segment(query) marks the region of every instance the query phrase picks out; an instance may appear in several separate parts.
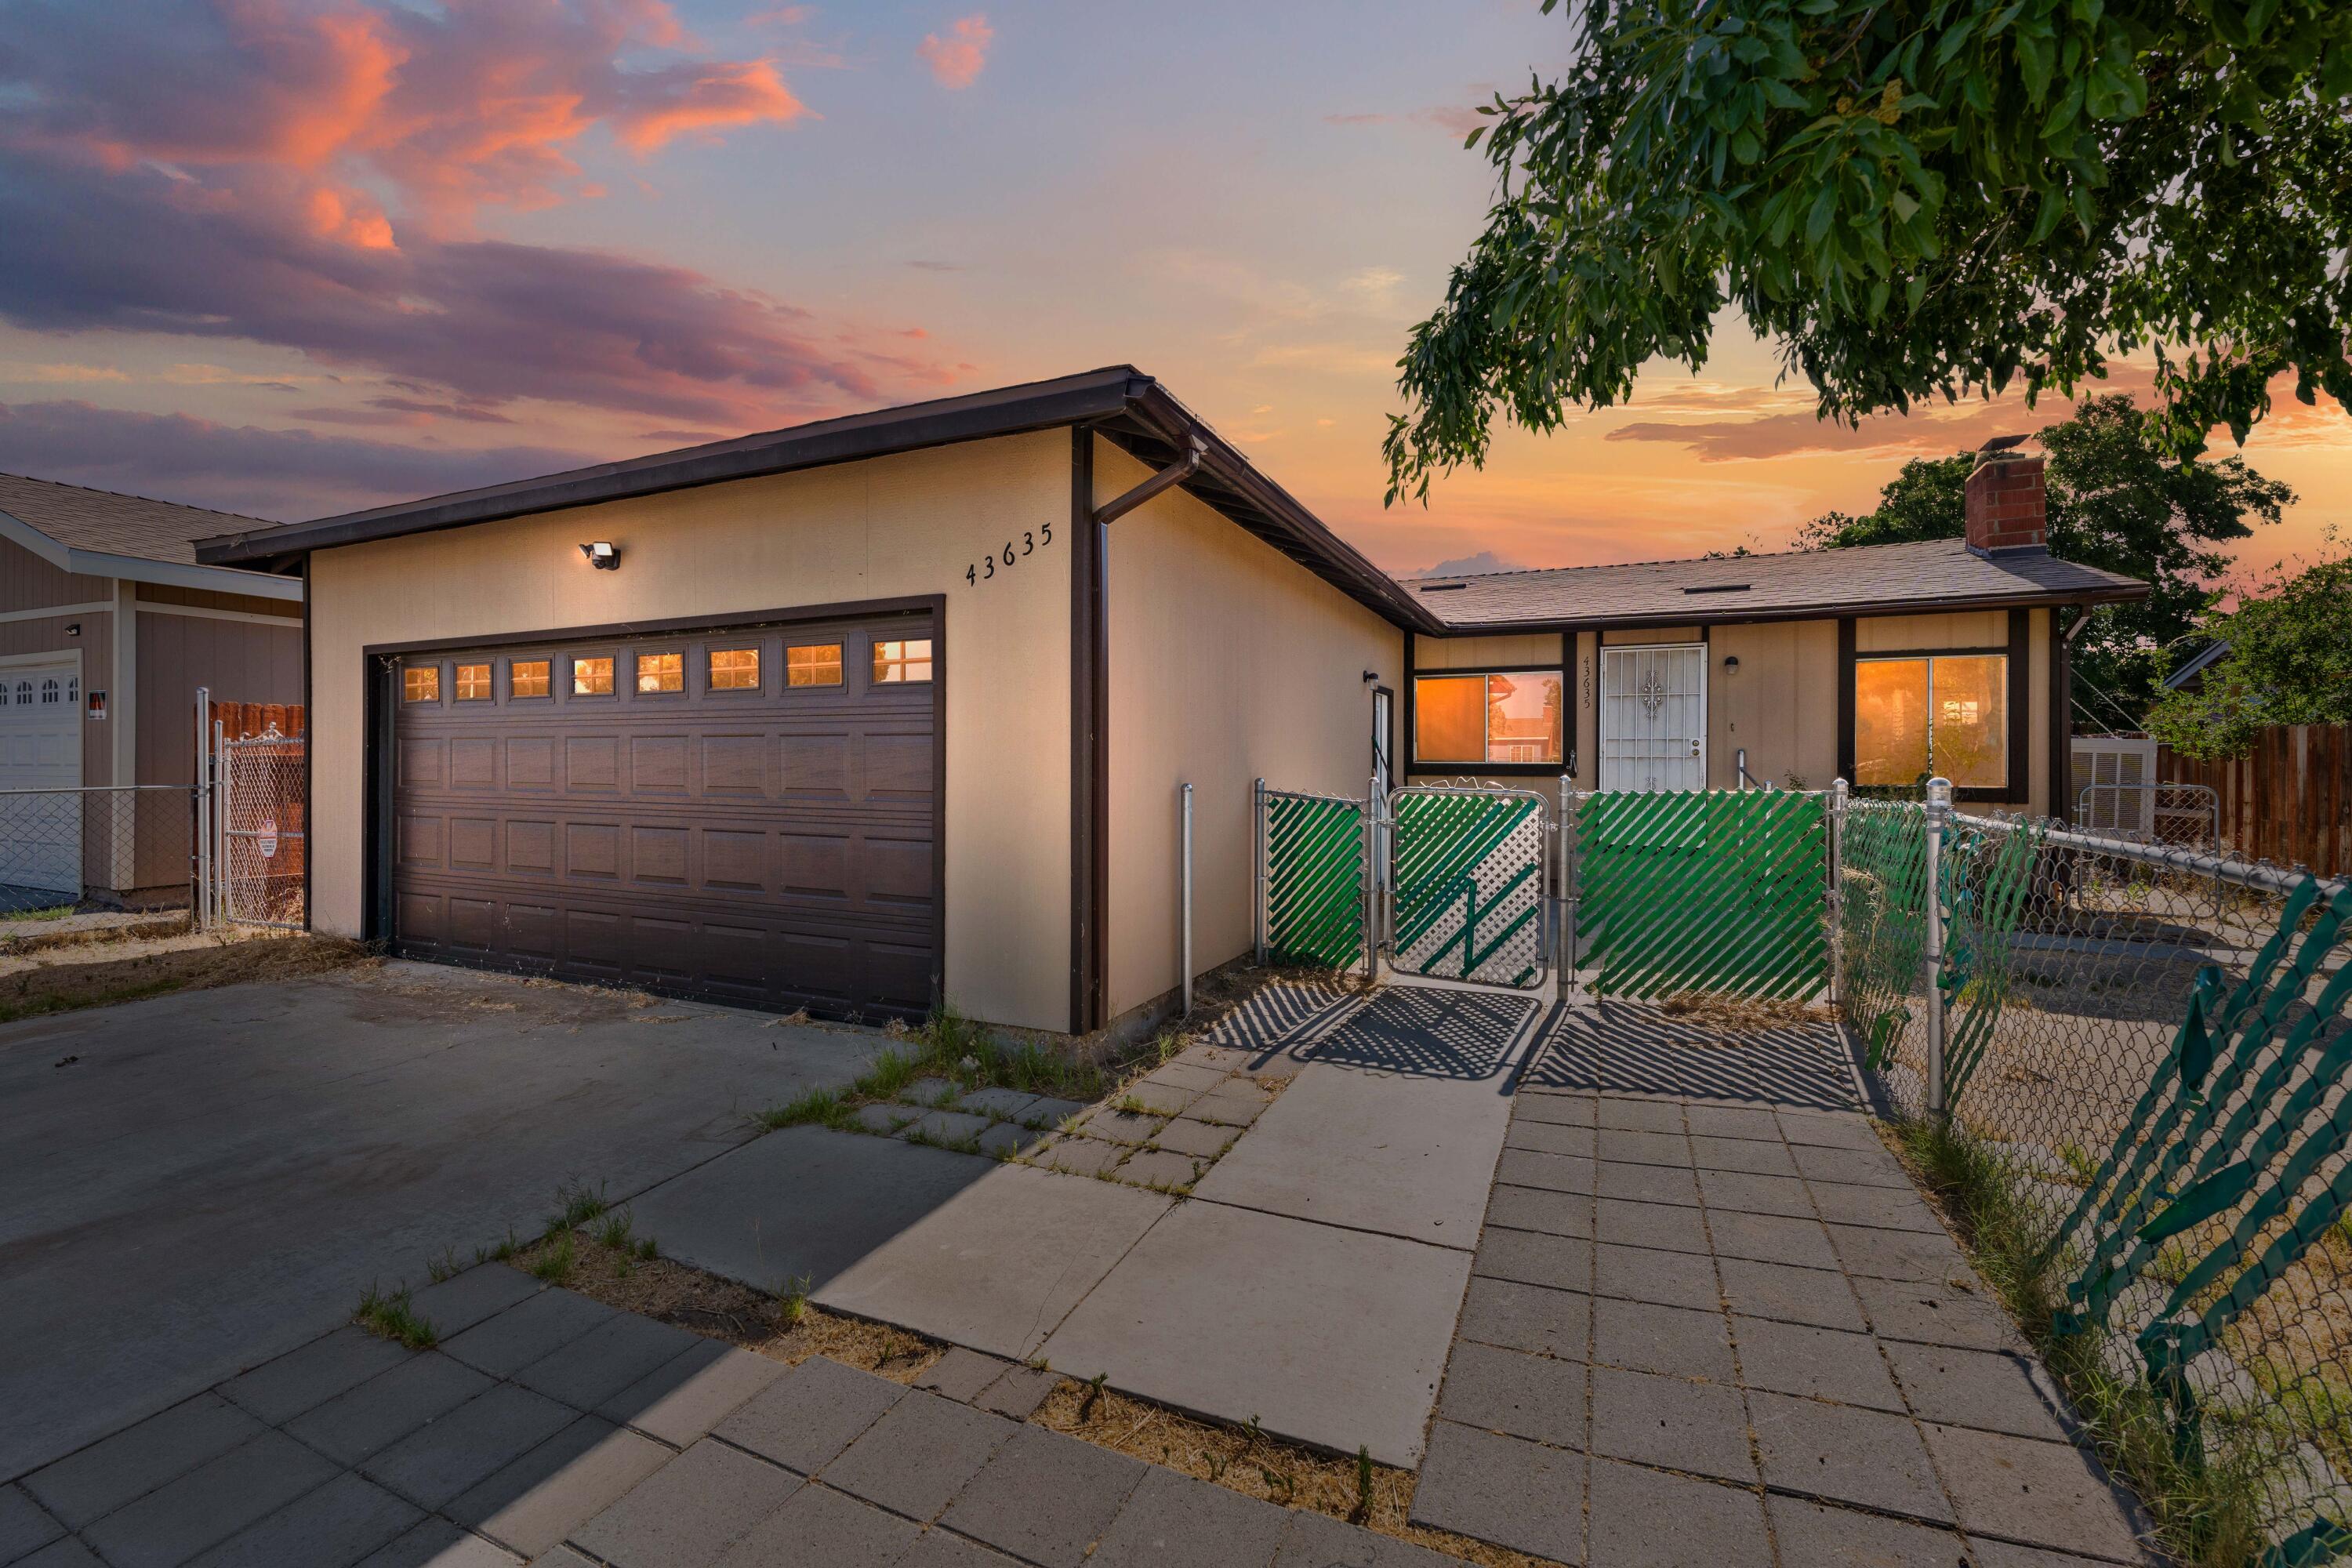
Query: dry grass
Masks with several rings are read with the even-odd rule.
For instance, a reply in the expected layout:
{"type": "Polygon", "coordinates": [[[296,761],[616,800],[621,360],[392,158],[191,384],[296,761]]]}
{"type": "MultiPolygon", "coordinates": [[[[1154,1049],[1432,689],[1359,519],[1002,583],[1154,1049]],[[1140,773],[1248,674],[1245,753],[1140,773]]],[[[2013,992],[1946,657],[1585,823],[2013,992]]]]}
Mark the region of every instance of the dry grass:
{"type": "Polygon", "coordinates": [[[1831,1008],[1798,1001],[1753,998],[1707,993],[1683,993],[1664,999],[1656,1005],[1663,1015],[1729,1034],[1754,1034],[1770,1030],[1831,1021],[1835,1016],[1831,1008]]]}
{"type": "MultiPolygon", "coordinates": [[[[1407,1522],[1415,1478],[1411,1471],[1370,1464],[1369,1495],[1360,1485],[1366,1466],[1231,1425],[1202,1421],[1150,1403],[1066,1377],[1030,1418],[1032,1423],[1283,1506],[1319,1512],[1488,1568],[1543,1568],[1544,1560],[1407,1522]]],[[[596,1242],[593,1227],[541,1238],[513,1252],[511,1266],[531,1272],[569,1239],[576,1257],[566,1286],[605,1304],[661,1321],[793,1365],[818,1354],[908,1385],[949,1348],[924,1336],[800,1302],[789,1310],[784,1297],[729,1281],[666,1258],[648,1259],[596,1242]]]]}
{"type": "Polygon", "coordinates": [[[255,981],[283,981],[382,961],[364,945],[332,937],[193,935],[168,939],[100,940],[37,953],[0,974],[0,1022],[137,1000],[171,992],[199,990],[255,981]]]}

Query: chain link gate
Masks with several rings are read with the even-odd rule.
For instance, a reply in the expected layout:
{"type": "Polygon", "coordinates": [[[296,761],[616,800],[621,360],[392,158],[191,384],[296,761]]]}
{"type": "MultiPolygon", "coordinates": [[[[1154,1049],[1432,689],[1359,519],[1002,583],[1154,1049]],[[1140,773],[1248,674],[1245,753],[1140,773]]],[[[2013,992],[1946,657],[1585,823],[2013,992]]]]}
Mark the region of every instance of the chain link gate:
{"type": "Polygon", "coordinates": [[[1543,915],[1547,891],[1545,796],[1530,790],[1408,784],[1389,795],[1391,886],[1386,950],[1394,967],[1407,973],[1528,991],[1540,988],[1551,973],[1550,927],[1543,915]]]}
{"type": "Polygon", "coordinates": [[[197,865],[200,919],[207,926],[239,925],[299,930],[307,923],[304,887],[306,864],[305,784],[307,750],[305,738],[270,731],[242,739],[227,739],[215,722],[199,781],[200,840],[197,865]]]}

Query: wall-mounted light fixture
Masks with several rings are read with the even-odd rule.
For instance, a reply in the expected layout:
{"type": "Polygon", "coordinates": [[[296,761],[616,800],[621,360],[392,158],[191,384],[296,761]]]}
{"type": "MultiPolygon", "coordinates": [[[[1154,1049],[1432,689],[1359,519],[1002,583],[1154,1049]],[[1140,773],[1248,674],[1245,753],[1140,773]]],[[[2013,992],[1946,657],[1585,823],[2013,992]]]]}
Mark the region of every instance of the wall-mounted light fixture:
{"type": "Polygon", "coordinates": [[[619,552],[616,546],[607,541],[597,541],[593,542],[583,543],[579,546],[584,557],[598,570],[617,570],[619,552]]]}
{"type": "Polygon", "coordinates": [[[68,623],[64,629],[64,635],[68,637],[79,637],[81,634],[81,625],[78,621],[68,623]]]}
{"type": "Polygon", "coordinates": [[[1376,683],[1380,679],[1379,672],[1369,670],[1364,670],[1361,676],[1363,683],[1370,684],[1376,683]]]}
{"type": "Polygon", "coordinates": [[[1736,673],[1738,669],[1740,661],[1737,655],[1725,656],[1723,662],[1723,668],[1727,674],[1736,673]]]}

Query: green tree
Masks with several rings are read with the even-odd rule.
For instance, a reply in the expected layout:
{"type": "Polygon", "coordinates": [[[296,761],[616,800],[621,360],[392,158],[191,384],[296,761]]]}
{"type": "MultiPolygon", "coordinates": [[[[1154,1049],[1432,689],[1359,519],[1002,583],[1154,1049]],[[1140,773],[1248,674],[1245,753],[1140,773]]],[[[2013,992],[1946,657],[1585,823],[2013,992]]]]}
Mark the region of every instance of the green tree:
{"type": "Polygon", "coordinates": [[[2227,652],[2203,672],[2196,690],[2166,692],[2148,713],[2147,729],[2159,740],[2188,755],[2210,759],[2242,753],[2267,724],[2352,723],[2352,555],[2292,572],[2282,564],[2267,582],[2242,598],[2234,612],[2214,618],[2208,631],[2229,644],[2227,652]]]}
{"type": "Polygon", "coordinates": [[[1499,180],[1487,224],[1400,363],[1406,409],[1389,432],[1390,498],[1425,492],[1433,472],[1485,458],[1495,412],[1538,432],[1558,428],[1567,405],[1622,403],[1642,366],[1659,356],[1702,367],[1716,323],[1733,305],[1816,390],[1821,416],[1849,420],[1940,396],[2074,387],[2102,375],[2108,353],[2155,354],[2165,445],[2186,455],[2224,423],[2240,437],[2267,411],[2273,377],[2292,371],[2297,396],[2352,402],[2352,272],[2343,259],[2352,225],[2352,5],[2322,0],[1584,0],[1570,61],[1558,79],[1494,100],[1478,132],[1499,180]]]}
{"type": "MultiPolygon", "coordinates": [[[[2165,452],[2147,416],[2124,394],[2087,400],[2072,417],[2039,431],[2047,459],[2049,546],[2054,556],[2147,581],[2153,591],[2146,602],[2101,606],[2074,646],[2073,668],[2077,714],[2105,728],[2136,728],[2160,689],[2172,648],[2199,630],[2231,563],[2222,546],[2250,537],[2254,524],[2276,522],[2294,494],[2235,457],[2214,462],[2184,462],[2165,452]]],[[[1909,461],[1884,489],[1878,510],[1857,517],[1832,511],[1800,530],[1801,548],[1835,548],[1958,537],[1964,533],[1964,485],[1974,454],[1909,461]]]]}

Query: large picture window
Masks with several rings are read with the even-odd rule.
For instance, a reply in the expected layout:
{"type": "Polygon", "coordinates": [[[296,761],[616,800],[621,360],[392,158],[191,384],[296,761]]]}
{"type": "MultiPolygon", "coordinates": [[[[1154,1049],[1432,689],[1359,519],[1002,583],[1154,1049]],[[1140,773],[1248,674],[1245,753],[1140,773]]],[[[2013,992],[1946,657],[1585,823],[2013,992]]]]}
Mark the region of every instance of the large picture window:
{"type": "Polygon", "coordinates": [[[1560,670],[1527,670],[1473,674],[1424,675],[1414,679],[1413,759],[1416,763],[1449,765],[1527,764],[1558,766],[1564,756],[1564,678],[1560,670]]]}
{"type": "Polygon", "coordinates": [[[1866,786],[1913,786],[1939,774],[1961,788],[2002,788],[2009,783],[2008,731],[2008,658],[1999,654],[1958,654],[1858,659],[1854,666],[1854,784],[1866,786]]]}

